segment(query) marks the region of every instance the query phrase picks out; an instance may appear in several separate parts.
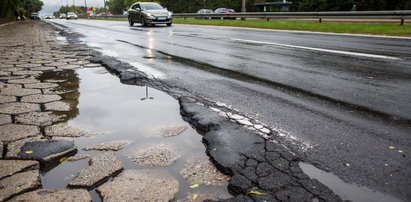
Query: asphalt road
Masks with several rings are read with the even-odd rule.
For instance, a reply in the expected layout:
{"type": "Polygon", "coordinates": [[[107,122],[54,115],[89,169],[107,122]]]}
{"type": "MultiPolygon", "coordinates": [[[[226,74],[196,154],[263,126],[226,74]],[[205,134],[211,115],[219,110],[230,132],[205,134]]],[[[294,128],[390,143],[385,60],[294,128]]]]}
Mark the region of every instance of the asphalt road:
{"type": "Polygon", "coordinates": [[[81,20],[76,21],[52,20],[50,21],[64,26],[84,35],[84,42],[104,53],[130,63],[140,70],[177,88],[186,90],[197,96],[228,105],[278,131],[287,146],[304,154],[305,161],[314,164],[324,170],[331,171],[344,180],[374,189],[407,201],[411,201],[411,139],[411,38],[387,37],[266,30],[222,27],[181,25],[148,27],[130,26],[125,22],[81,20]]]}

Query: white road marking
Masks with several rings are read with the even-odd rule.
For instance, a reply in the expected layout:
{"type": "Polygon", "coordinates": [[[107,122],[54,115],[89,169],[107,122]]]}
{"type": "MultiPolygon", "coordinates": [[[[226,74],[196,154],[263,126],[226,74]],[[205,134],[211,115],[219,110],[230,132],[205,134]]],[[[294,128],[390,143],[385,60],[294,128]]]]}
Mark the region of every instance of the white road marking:
{"type": "Polygon", "coordinates": [[[395,60],[402,60],[400,59],[401,58],[382,55],[370,54],[354,52],[344,51],[335,50],[318,48],[309,47],[292,45],[286,44],[267,42],[250,40],[234,38],[231,38],[231,40],[236,41],[238,41],[250,43],[264,45],[269,45],[285,47],[298,49],[302,49],[314,51],[324,52],[338,54],[354,56],[380,59],[395,60]]]}

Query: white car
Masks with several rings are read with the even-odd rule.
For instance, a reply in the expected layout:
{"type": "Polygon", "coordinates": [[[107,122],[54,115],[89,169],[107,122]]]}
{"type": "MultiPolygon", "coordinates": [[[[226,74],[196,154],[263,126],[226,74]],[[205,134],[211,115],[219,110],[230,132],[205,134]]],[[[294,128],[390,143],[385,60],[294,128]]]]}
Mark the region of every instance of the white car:
{"type": "Polygon", "coordinates": [[[67,15],[67,20],[72,19],[78,19],[78,15],[77,17],[76,13],[72,12],[68,12],[67,15]]]}

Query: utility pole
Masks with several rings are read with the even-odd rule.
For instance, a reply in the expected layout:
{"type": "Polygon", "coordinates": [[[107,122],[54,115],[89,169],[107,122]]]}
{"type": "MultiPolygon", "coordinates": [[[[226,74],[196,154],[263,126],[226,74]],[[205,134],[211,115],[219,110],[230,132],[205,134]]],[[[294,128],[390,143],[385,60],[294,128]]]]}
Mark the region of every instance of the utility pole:
{"type": "MultiPolygon", "coordinates": [[[[246,12],[246,0],[242,0],[242,5],[241,12],[244,13],[246,12]]],[[[245,20],[245,18],[241,18],[241,20],[245,20]]]]}
{"type": "Polygon", "coordinates": [[[67,6],[68,8],[69,5],[68,0],[66,0],[67,6]]]}
{"type": "Polygon", "coordinates": [[[73,6],[75,6],[75,0],[73,0],[73,6]]]}

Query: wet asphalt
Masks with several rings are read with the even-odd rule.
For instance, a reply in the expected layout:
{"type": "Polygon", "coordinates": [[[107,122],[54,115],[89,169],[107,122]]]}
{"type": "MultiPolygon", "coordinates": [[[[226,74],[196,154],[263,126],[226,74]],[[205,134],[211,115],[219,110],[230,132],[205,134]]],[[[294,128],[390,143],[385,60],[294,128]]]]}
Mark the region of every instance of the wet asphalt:
{"type": "Polygon", "coordinates": [[[199,97],[205,98],[211,101],[226,104],[280,132],[279,137],[286,146],[303,155],[305,161],[336,174],[344,180],[374,189],[405,200],[411,200],[411,160],[410,156],[411,112],[411,39],[401,38],[360,36],[250,29],[206,26],[176,25],[172,27],[159,26],[146,28],[138,26],[131,27],[125,22],[80,20],[76,21],[54,20],[52,22],[63,25],[85,36],[82,40],[103,53],[134,65],[139,70],[144,72],[154,79],[163,81],[176,88],[186,90],[199,97]]]}

